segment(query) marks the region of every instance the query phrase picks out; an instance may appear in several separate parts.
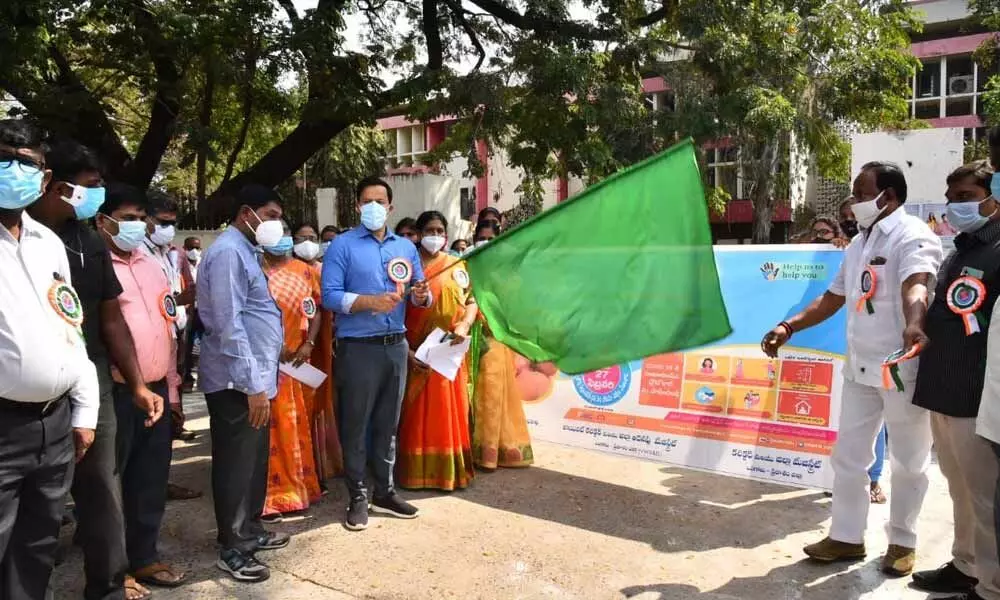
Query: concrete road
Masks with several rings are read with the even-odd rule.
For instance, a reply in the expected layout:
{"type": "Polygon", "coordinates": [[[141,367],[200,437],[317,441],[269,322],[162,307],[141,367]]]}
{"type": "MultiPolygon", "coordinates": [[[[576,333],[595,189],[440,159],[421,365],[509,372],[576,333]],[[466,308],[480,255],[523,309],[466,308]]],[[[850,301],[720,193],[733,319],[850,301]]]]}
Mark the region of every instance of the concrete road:
{"type": "MultiPolygon", "coordinates": [[[[883,527],[888,515],[888,504],[871,510],[868,560],[850,566],[819,566],[802,561],[801,547],[822,537],[829,522],[830,500],[815,491],[795,490],[536,442],[537,466],[480,475],[469,490],[450,494],[408,493],[422,511],[415,522],[373,517],[369,531],[353,534],[340,526],[347,499],[339,484],[303,521],[275,526],[294,535],[290,548],[259,556],[272,568],[272,579],[255,587],[235,583],[215,568],[215,526],[209,491],[209,439],[203,401],[199,395],[189,405],[190,426],[201,434],[194,442],[175,446],[172,481],[206,491],[205,499],[170,503],[160,540],[163,557],[189,571],[189,584],[175,590],[157,589],[153,597],[162,600],[226,598],[284,600],[369,598],[374,599],[516,599],[767,600],[925,599],[929,596],[908,587],[908,580],[888,580],[878,572],[878,559],[886,544],[883,527]]],[[[949,559],[951,540],[951,505],[943,479],[934,465],[931,487],[920,522],[920,568],[935,568],[949,559]]],[[[82,597],[82,559],[78,548],[69,548],[53,579],[56,599],[82,597]]]]}

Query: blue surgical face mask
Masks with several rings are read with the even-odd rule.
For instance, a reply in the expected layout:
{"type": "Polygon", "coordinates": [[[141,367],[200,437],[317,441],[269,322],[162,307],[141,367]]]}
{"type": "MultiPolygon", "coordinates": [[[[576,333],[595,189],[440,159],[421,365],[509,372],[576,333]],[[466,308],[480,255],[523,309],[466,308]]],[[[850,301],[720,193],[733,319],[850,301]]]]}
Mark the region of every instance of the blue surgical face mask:
{"type": "Polygon", "coordinates": [[[996,212],[996,206],[993,212],[988,216],[984,216],[980,214],[979,209],[982,204],[993,198],[991,196],[979,202],[962,202],[958,203],[952,202],[947,205],[947,214],[949,223],[957,230],[964,233],[972,233],[980,229],[988,223],[990,219],[996,212]]]}
{"type": "Polygon", "coordinates": [[[319,257],[320,257],[324,256],[330,246],[332,242],[328,241],[320,243],[320,250],[319,257]]]}
{"type": "Polygon", "coordinates": [[[72,206],[78,220],[86,220],[94,217],[105,200],[105,187],[99,187],[89,188],[65,182],[72,189],[72,193],[70,197],[63,196],[62,199],[72,206]]]}
{"type": "Polygon", "coordinates": [[[110,217],[105,215],[110,220],[117,223],[119,231],[117,235],[112,236],[113,243],[120,249],[126,252],[131,252],[140,246],[144,241],[146,234],[146,221],[118,221],[110,217]]]}
{"type": "Polygon", "coordinates": [[[13,210],[22,209],[32,204],[41,196],[44,173],[41,169],[21,163],[16,160],[12,160],[7,167],[0,167],[0,209],[13,210]]]}
{"type": "Polygon", "coordinates": [[[996,198],[1000,198],[1000,177],[996,176],[991,178],[991,185],[990,183],[991,191],[991,197],[996,198]]]}
{"type": "Polygon", "coordinates": [[[292,236],[283,236],[278,243],[272,246],[265,246],[264,250],[270,254],[276,256],[283,256],[288,254],[292,249],[294,245],[292,236]]]}
{"type": "Polygon", "coordinates": [[[372,201],[361,206],[361,223],[370,231],[377,231],[384,227],[388,214],[388,210],[382,204],[372,201]]]}

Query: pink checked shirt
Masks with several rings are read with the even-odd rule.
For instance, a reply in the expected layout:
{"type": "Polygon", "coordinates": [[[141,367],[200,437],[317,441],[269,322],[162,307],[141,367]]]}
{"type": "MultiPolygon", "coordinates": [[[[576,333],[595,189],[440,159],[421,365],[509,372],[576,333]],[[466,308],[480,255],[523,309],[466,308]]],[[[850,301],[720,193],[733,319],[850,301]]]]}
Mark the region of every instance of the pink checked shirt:
{"type": "MultiPolygon", "coordinates": [[[[141,372],[146,383],[152,383],[167,378],[168,382],[177,380],[176,365],[172,351],[174,345],[173,328],[165,315],[163,304],[163,295],[170,292],[170,285],[158,263],[137,249],[126,260],[111,251],[112,265],[124,291],[119,297],[122,312],[132,335],[141,372]]],[[[113,378],[120,383],[125,382],[118,370],[113,369],[113,378]]],[[[170,385],[171,397],[176,394],[175,386],[170,385]]]]}

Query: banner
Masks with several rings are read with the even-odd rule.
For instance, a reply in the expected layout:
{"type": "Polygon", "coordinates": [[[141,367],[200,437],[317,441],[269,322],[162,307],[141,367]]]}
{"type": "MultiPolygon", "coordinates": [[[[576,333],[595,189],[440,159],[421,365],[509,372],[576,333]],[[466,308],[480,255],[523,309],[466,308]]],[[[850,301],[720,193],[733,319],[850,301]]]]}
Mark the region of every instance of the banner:
{"type": "Polygon", "coordinates": [[[767,358],[760,349],[760,338],[778,323],[801,310],[828,288],[839,268],[843,252],[819,245],[775,246],[715,246],[719,276],[733,333],[718,343],[681,353],[658,356],[573,377],[557,372],[552,366],[520,363],[518,379],[525,396],[525,409],[532,435],[537,439],[742,477],[803,487],[830,489],[833,475],[829,460],[838,425],[846,325],[844,309],[820,326],[795,334],[776,361],[767,358]]]}

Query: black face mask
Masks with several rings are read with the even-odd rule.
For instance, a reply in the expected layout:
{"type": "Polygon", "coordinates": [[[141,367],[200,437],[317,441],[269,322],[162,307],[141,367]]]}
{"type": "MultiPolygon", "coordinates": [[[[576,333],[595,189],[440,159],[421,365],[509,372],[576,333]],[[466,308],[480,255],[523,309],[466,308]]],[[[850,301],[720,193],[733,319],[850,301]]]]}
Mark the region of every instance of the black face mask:
{"type": "Polygon", "coordinates": [[[832,242],[832,239],[825,239],[821,237],[815,237],[812,241],[812,243],[817,244],[828,244],[832,242]]]}
{"type": "Polygon", "coordinates": [[[858,234],[858,227],[856,222],[854,221],[845,220],[840,222],[840,226],[842,231],[846,237],[851,238],[858,234]]]}

